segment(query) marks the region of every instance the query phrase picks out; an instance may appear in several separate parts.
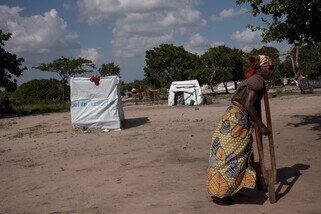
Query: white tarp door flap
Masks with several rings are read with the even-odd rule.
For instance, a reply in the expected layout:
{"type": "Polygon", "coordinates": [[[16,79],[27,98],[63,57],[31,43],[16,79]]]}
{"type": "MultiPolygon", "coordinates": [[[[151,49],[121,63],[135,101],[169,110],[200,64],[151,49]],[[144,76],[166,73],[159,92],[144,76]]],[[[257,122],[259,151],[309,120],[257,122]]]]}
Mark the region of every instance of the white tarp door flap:
{"type": "Polygon", "coordinates": [[[115,76],[101,78],[98,86],[91,82],[89,78],[78,78],[80,77],[71,78],[70,86],[71,88],[71,117],[72,123],[75,128],[89,127],[90,128],[115,129],[121,129],[121,119],[123,119],[123,110],[119,108],[121,108],[119,93],[118,92],[119,78],[115,76]]]}

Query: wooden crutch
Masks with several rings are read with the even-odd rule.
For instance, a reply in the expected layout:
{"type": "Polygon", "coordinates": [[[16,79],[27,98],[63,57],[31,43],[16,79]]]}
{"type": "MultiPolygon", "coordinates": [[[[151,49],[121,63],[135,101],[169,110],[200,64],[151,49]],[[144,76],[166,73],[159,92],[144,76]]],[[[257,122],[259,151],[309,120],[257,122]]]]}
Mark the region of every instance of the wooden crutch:
{"type": "Polygon", "coordinates": [[[268,137],[269,144],[269,148],[271,163],[271,169],[266,169],[265,165],[263,147],[262,138],[262,134],[259,128],[256,124],[255,127],[255,131],[257,146],[258,148],[259,160],[261,168],[261,172],[265,182],[267,184],[268,188],[268,192],[270,203],[275,203],[276,201],[275,188],[274,186],[276,182],[276,165],[274,147],[272,127],[270,110],[269,103],[268,95],[266,90],[265,89],[264,98],[265,110],[267,127],[271,132],[271,133],[268,137]]]}

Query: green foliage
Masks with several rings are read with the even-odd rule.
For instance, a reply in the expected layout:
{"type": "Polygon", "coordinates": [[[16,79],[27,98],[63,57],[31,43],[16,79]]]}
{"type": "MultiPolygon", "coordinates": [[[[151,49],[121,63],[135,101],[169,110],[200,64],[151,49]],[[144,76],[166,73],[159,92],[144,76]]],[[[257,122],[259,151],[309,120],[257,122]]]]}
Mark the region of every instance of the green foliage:
{"type": "MultiPolygon", "coordinates": [[[[321,74],[321,43],[320,43],[313,45],[309,46],[309,45],[302,46],[299,53],[300,63],[300,72],[305,75],[307,75],[312,78],[316,78],[320,76],[321,74]]],[[[289,55],[288,57],[287,55],[286,59],[283,64],[284,73],[288,76],[294,76],[292,68],[292,63],[289,55]]],[[[291,55],[295,55],[295,49],[291,50],[291,55]]]]}
{"type": "MultiPolygon", "coordinates": [[[[251,4],[253,16],[263,15],[262,20],[266,27],[262,28],[263,32],[262,36],[264,42],[276,41],[280,42],[286,40],[291,44],[313,44],[321,42],[321,18],[320,7],[321,9],[320,1],[316,0],[285,0],[281,1],[277,0],[266,1],[258,0],[236,0],[237,5],[247,2],[251,4]],[[265,16],[272,18],[271,21],[267,20],[265,16]]],[[[259,27],[250,26],[253,30],[257,30],[261,28],[259,27]]]]}
{"type": "Polygon", "coordinates": [[[80,74],[93,71],[89,69],[94,68],[95,68],[95,66],[92,62],[92,61],[87,59],[81,58],[71,59],[73,58],[67,58],[63,56],[59,58],[50,63],[44,63],[37,65],[39,66],[33,67],[41,71],[55,72],[59,74],[62,79],[62,83],[67,83],[68,79],[71,75],[80,74]]]}
{"type": "Polygon", "coordinates": [[[195,70],[196,67],[199,61],[199,57],[195,54],[190,53],[185,50],[182,46],[175,46],[172,44],[161,44],[160,46],[155,48],[151,50],[146,51],[146,59],[145,57],[146,65],[144,68],[145,76],[148,83],[157,88],[162,88],[160,87],[168,88],[172,81],[176,81],[187,80],[191,71],[195,70]]]}
{"type": "MultiPolygon", "coordinates": [[[[92,61],[87,59],[81,58],[71,59],[73,58],[67,58],[63,56],[59,58],[50,63],[45,64],[45,63],[40,64],[37,66],[33,68],[35,68],[42,71],[55,72],[59,74],[62,79],[62,84],[66,85],[68,81],[68,79],[71,75],[80,74],[93,71],[89,69],[94,68],[95,68],[95,66],[92,62],[92,61]]],[[[62,101],[64,101],[67,96],[67,91],[64,89],[68,89],[68,88],[64,86],[62,92],[61,90],[62,96],[62,101]]]]}
{"type": "Polygon", "coordinates": [[[69,102],[65,102],[63,103],[49,103],[51,104],[44,103],[40,103],[32,104],[17,106],[14,107],[16,111],[17,114],[21,115],[40,114],[58,112],[68,112],[70,109],[70,104],[69,102]]]}
{"type": "MultiPolygon", "coordinates": [[[[208,73],[212,72],[209,84],[215,83],[219,83],[221,82],[225,83],[229,81],[233,81],[236,82],[244,78],[243,66],[244,62],[244,54],[241,50],[237,49],[232,49],[228,47],[224,46],[219,46],[211,48],[205,53],[201,57],[201,61],[204,66],[208,69],[207,71],[208,73]]],[[[228,91],[225,92],[228,93],[228,91]]]]}
{"type": "Polygon", "coordinates": [[[17,85],[17,80],[12,78],[21,76],[23,71],[28,69],[25,67],[21,67],[24,60],[23,58],[19,58],[14,54],[12,54],[8,52],[4,49],[4,41],[8,41],[11,37],[11,34],[3,34],[1,29],[0,32],[0,88],[4,88],[7,91],[13,91],[16,89],[17,85]]]}
{"type": "Polygon", "coordinates": [[[306,91],[307,94],[313,94],[314,92],[312,88],[307,88],[306,91]]]}
{"type": "Polygon", "coordinates": [[[282,75],[283,73],[282,77],[293,77],[294,79],[295,75],[296,74],[294,74],[291,62],[289,55],[281,64],[280,66],[282,70],[282,75]]]}
{"type": "Polygon", "coordinates": [[[136,89],[140,89],[152,87],[149,82],[145,79],[141,80],[135,80],[131,83],[130,83],[132,87],[136,89]]]}
{"type": "Polygon", "coordinates": [[[197,79],[200,85],[206,84],[210,86],[214,83],[213,78],[214,74],[213,69],[207,67],[203,65],[199,65],[195,70],[190,72],[189,79],[197,79]]]}
{"type": "Polygon", "coordinates": [[[8,94],[4,92],[3,92],[1,93],[0,94],[0,115],[3,114],[7,114],[14,113],[15,111],[13,107],[13,100],[11,99],[10,98],[8,94]]]}
{"type": "Polygon", "coordinates": [[[35,80],[30,81],[19,86],[15,94],[15,96],[18,101],[21,105],[39,103],[49,103],[60,102],[62,99],[63,101],[62,92],[67,90],[68,88],[65,84],[55,79],[51,79],[49,80],[45,79],[39,80],[35,79],[35,80]]]}
{"type": "Polygon", "coordinates": [[[122,83],[121,87],[120,88],[121,95],[125,95],[126,92],[131,91],[132,91],[133,88],[131,84],[129,83],[122,83]]]}
{"type": "Polygon", "coordinates": [[[309,77],[316,78],[320,76],[321,74],[321,43],[317,43],[319,44],[309,46],[307,45],[302,47],[299,54],[300,62],[300,69],[302,73],[309,76],[309,77]]]}
{"type": "Polygon", "coordinates": [[[282,94],[282,89],[278,88],[275,90],[276,91],[272,93],[272,97],[276,97],[281,94],[282,94]]]}
{"type": "Polygon", "coordinates": [[[100,69],[99,67],[99,72],[101,76],[120,76],[120,70],[119,66],[114,64],[114,62],[113,62],[106,64],[102,64],[100,69]]]}

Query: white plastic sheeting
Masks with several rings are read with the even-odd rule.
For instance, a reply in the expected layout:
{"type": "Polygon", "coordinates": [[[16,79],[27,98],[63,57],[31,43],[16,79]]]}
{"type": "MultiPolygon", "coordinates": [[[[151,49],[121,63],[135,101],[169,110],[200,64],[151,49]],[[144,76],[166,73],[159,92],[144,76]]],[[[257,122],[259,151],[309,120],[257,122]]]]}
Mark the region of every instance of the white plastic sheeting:
{"type": "Polygon", "coordinates": [[[186,81],[176,81],[172,82],[172,83],[169,90],[168,103],[169,106],[173,106],[175,103],[175,93],[179,92],[183,92],[184,96],[184,103],[187,105],[189,105],[192,99],[193,101],[194,99],[194,105],[198,105],[202,103],[203,101],[203,97],[200,86],[197,80],[190,80],[186,81]]]}
{"type": "MultiPolygon", "coordinates": [[[[227,83],[227,87],[228,91],[234,91],[235,89],[235,83],[231,81],[232,82],[227,82],[226,85],[227,83]]],[[[217,87],[217,92],[224,92],[226,91],[223,83],[220,83],[217,87]]],[[[239,84],[242,82],[237,82],[237,84],[239,84]]]]}
{"type": "Polygon", "coordinates": [[[124,114],[121,101],[120,90],[120,81],[118,76],[109,76],[107,77],[101,77],[100,81],[98,86],[91,82],[90,78],[80,77],[72,77],[70,81],[71,93],[71,118],[74,128],[80,128],[84,127],[93,128],[98,128],[110,130],[121,129],[121,121],[124,120],[124,114]]]}

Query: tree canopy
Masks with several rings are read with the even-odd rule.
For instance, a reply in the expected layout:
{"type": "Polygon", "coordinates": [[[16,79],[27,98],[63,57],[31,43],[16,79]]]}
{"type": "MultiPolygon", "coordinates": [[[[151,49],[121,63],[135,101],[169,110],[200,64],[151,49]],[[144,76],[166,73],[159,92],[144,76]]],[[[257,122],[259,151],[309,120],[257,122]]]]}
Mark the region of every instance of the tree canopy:
{"type": "Polygon", "coordinates": [[[246,2],[250,3],[253,15],[256,16],[260,14],[266,15],[272,19],[270,20],[262,16],[262,20],[266,27],[251,26],[253,30],[262,29],[263,31],[262,37],[264,42],[275,41],[281,42],[287,40],[289,44],[293,44],[297,43],[301,45],[306,44],[314,44],[321,41],[321,4],[319,0],[281,0],[283,1],[275,0],[268,1],[256,0],[236,0],[236,4],[242,4],[246,2]]]}
{"type": "Polygon", "coordinates": [[[227,94],[228,92],[226,85],[228,81],[234,81],[235,83],[240,80],[244,79],[243,63],[244,61],[244,54],[241,50],[237,49],[232,49],[228,47],[224,46],[220,46],[211,48],[201,56],[201,60],[203,65],[208,68],[213,72],[212,77],[212,83],[216,83],[223,82],[227,94]]]}
{"type": "Polygon", "coordinates": [[[151,50],[146,50],[146,59],[145,57],[146,65],[144,68],[145,75],[147,82],[155,87],[159,88],[164,87],[168,88],[172,81],[188,80],[190,72],[194,70],[197,66],[199,59],[198,55],[190,53],[183,48],[183,46],[175,46],[172,44],[161,44],[160,46],[155,48],[151,50]]]}
{"type": "MultiPolygon", "coordinates": [[[[318,43],[318,44],[310,46],[306,45],[302,47],[300,53],[299,52],[300,64],[300,68],[303,73],[306,74],[310,77],[315,78],[319,77],[321,74],[321,43],[318,43]]],[[[285,61],[284,62],[284,72],[287,72],[292,74],[293,75],[291,59],[290,56],[287,56],[285,61]]],[[[292,49],[291,53],[294,54],[295,50],[296,49],[292,49]]]]}
{"type": "Polygon", "coordinates": [[[62,57],[59,58],[50,63],[44,63],[37,65],[39,66],[33,67],[35,68],[42,71],[55,72],[59,74],[62,79],[61,82],[63,83],[62,100],[65,101],[66,93],[69,88],[67,86],[68,79],[71,75],[80,74],[88,72],[91,72],[90,68],[95,68],[95,65],[91,62],[93,61],[83,58],[75,58],[77,59],[62,57]]]}
{"type": "Polygon", "coordinates": [[[37,65],[39,66],[33,67],[35,68],[42,71],[55,72],[59,74],[62,79],[62,82],[67,83],[68,79],[71,75],[80,74],[88,72],[91,72],[90,68],[95,68],[95,66],[92,62],[92,61],[87,59],[81,58],[75,58],[77,59],[68,58],[63,56],[59,58],[50,63],[44,63],[37,65]]]}
{"type": "Polygon", "coordinates": [[[197,79],[200,85],[206,84],[210,86],[212,90],[213,91],[214,91],[213,87],[212,87],[216,80],[215,81],[213,69],[205,66],[206,65],[200,64],[201,65],[197,66],[195,70],[191,72],[190,71],[189,79],[197,79]]]}
{"type": "Polygon", "coordinates": [[[99,67],[99,72],[101,76],[120,76],[120,70],[119,66],[114,64],[114,62],[113,62],[106,64],[102,64],[100,68],[99,67]]]}
{"type": "Polygon", "coordinates": [[[11,33],[5,34],[0,29],[0,88],[4,88],[7,91],[13,91],[16,89],[17,85],[17,80],[13,78],[22,76],[23,71],[28,69],[26,67],[22,67],[22,63],[24,62],[24,58],[19,58],[14,54],[12,54],[8,52],[4,49],[4,41],[8,41],[11,37],[11,33]]]}
{"type": "Polygon", "coordinates": [[[56,101],[60,101],[63,100],[62,94],[64,90],[63,85],[61,82],[55,79],[40,79],[42,80],[35,79],[23,84],[19,86],[15,93],[15,97],[19,102],[21,104],[43,103],[48,103],[56,101]]]}
{"type": "Polygon", "coordinates": [[[256,26],[250,26],[253,30],[257,30],[261,29],[263,31],[262,36],[262,41],[267,42],[274,41],[281,42],[285,40],[290,44],[295,45],[295,54],[291,53],[290,56],[292,67],[295,74],[295,78],[302,93],[306,93],[300,83],[303,79],[307,82],[307,78],[303,78],[304,77],[299,62],[299,53],[300,47],[306,44],[309,45],[316,44],[321,42],[321,4],[319,0],[285,0],[281,1],[277,0],[266,1],[260,0],[236,0],[236,4],[250,3],[253,16],[263,15],[262,20],[265,25],[264,27],[256,26]]]}

